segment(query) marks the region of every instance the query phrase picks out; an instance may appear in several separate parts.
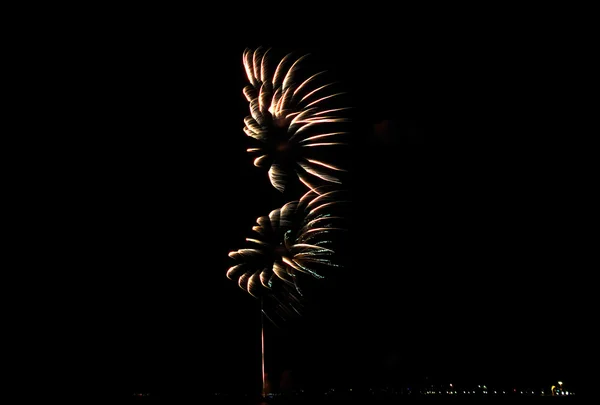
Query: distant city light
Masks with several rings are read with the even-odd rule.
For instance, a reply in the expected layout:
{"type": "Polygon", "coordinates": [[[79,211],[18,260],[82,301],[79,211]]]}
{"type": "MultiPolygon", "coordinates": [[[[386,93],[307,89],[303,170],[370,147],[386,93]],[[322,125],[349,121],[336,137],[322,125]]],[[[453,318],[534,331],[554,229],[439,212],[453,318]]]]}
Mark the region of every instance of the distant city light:
{"type": "MultiPolygon", "coordinates": [[[[492,385],[491,389],[485,385],[465,385],[462,394],[471,398],[481,398],[493,396],[493,398],[501,399],[501,396],[508,394],[513,398],[521,396],[525,397],[542,396],[575,396],[575,393],[559,389],[558,382],[555,381],[557,385],[555,389],[549,391],[540,387],[529,387],[522,389],[513,388],[512,393],[517,395],[510,395],[512,391],[498,390],[492,385]]],[[[413,397],[421,395],[430,396],[435,396],[431,398],[441,398],[447,395],[460,397],[459,391],[450,389],[444,389],[444,387],[454,386],[454,384],[446,383],[436,383],[423,386],[423,390],[419,390],[417,386],[413,392],[411,387],[403,386],[369,387],[364,387],[370,395],[374,397],[381,395],[386,397],[395,396],[399,398],[400,396],[413,397]]],[[[330,387],[323,390],[320,394],[331,397],[336,397],[339,395],[346,395],[351,397],[363,390],[358,389],[347,387],[330,387]]],[[[288,393],[280,392],[271,392],[266,395],[266,398],[285,397],[288,393]]],[[[139,397],[151,396],[145,392],[135,392],[132,396],[139,397]]],[[[302,395],[305,390],[297,389],[289,393],[291,395],[302,395]]],[[[222,396],[227,396],[227,393],[215,393],[214,395],[222,396]]]]}

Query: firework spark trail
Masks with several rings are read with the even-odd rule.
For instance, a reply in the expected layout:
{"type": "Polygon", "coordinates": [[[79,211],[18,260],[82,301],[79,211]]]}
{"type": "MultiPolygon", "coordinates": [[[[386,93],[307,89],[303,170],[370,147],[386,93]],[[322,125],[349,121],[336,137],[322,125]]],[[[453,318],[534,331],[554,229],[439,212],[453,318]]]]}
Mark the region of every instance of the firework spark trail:
{"type": "Polygon", "coordinates": [[[254,165],[263,168],[268,168],[268,176],[272,185],[280,192],[284,192],[294,178],[309,189],[315,191],[321,186],[329,184],[343,184],[340,174],[348,169],[331,161],[331,157],[339,156],[341,152],[339,148],[346,146],[349,132],[342,126],[350,121],[347,114],[350,107],[342,105],[344,92],[336,91],[336,82],[322,82],[327,79],[326,71],[317,72],[308,76],[301,73],[303,64],[310,55],[305,55],[295,58],[290,54],[286,54],[275,66],[269,51],[259,47],[254,50],[246,49],[243,53],[243,63],[249,84],[242,91],[249,103],[250,113],[244,120],[244,133],[259,142],[258,146],[246,149],[255,156],[254,165]]]}
{"type": "Polygon", "coordinates": [[[321,187],[317,191],[310,190],[298,200],[287,203],[280,208],[270,212],[268,216],[262,216],[257,219],[257,224],[252,229],[258,236],[245,238],[249,246],[230,252],[228,256],[237,262],[227,272],[227,277],[233,280],[237,279],[239,287],[258,299],[270,295],[276,302],[276,313],[283,318],[301,315],[303,294],[301,287],[304,276],[322,280],[328,269],[343,266],[337,261],[336,248],[336,237],[346,230],[343,213],[348,204],[344,190],[321,187]]]}

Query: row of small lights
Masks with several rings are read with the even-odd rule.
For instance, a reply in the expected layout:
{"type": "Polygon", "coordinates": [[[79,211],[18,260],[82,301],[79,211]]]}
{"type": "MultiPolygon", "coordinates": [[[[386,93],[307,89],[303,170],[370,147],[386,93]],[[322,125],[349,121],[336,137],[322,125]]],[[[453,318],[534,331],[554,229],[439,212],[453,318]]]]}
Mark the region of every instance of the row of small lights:
{"type": "MultiPolygon", "coordinates": [[[[454,389],[454,391],[450,390],[442,391],[428,390],[426,391],[420,391],[420,394],[427,395],[440,395],[444,394],[451,395],[457,395],[460,393],[454,389]]],[[[534,395],[536,394],[534,390],[529,391],[525,390],[526,391],[519,391],[519,394],[524,395],[534,395]]],[[[474,391],[463,390],[462,393],[468,395],[475,394],[479,394],[478,391],[472,390],[474,391]]],[[[484,388],[479,393],[488,394],[489,392],[485,386],[478,385],[478,388],[484,388]]],[[[567,391],[561,391],[558,395],[574,395],[574,393],[567,391]]],[[[335,388],[331,388],[324,394],[327,395],[335,392],[335,388]]],[[[266,395],[272,397],[279,395],[276,393],[269,393],[266,395]]],[[[371,394],[375,394],[375,390],[371,387],[369,390],[371,394]]],[[[545,391],[540,389],[540,395],[545,395],[545,391]]],[[[493,394],[499,394],[500,392],[494,389],[493,394]]],[[[133,395],[145,396],[150,394],[135,394],[133,395]]],[[[502,390],[501,394],[506,394],[506,390],[502,390]]],[[[513,393],[517,393],[517,389],[513,389],[513,393]]],[[[215,393],[215,395],[224,395],[221,393],[215,393]]],[[[301,388],[300,392],[302,393],[305,391],[301,388]]],[[[351,388],[347,390],[351,392],[353,391],[351,388]]],[[[410,387],[408,389],[409,393],[411,393],[410,387]]],[[[454,385],[450,384],[450,388],[454,385]]],[[[387,392],[387,389],[382,390],[387,392]]]]}
{"type": "MultiPolygon", "coordinates": [[[[443,394],[444,392],[440,391],[420,391],[421,394],[443,394]]],[[[519,393],[523,395],[524,393],[525,395],[530,394],[535,395],[535,391],[531,390],[533,391],[520,391],[519,393]]],[[[476,391],[462,391],[463,394],[478,394],[478,392],[476,391]]],[[[445,391],[445,395],[446,394],[452,395],[453,394],[457,394],[460,392],[456,391],[445,391]]],[[[544,390],[540,390],[540,395],[544,395],[544,390]]],[[[483,391],[482,393],[484,394],[488,394],[491,392],[487,391],[483,391]]],[[[495,390],[494,389],[493,394],[498,394],[499,392],[495,390]]],[[[565,395],[569,395],[569,391],[565,391],[565,395]]],[[[506,394],[506,391],[501,391],[501,394],[506,394]]]]}
{"type": "MultiPolygon", "coordinates": [[[[420,394],[429,395],[443,394],[452,395],[457,395],[460,393],[457,391],[442,391],[429,390],[425,391],[420,391],[420,394]]],[[[468,395],[482,393],[486,395],[490,393],[485,385],[484,386],[478,385],[478,388],[483,388],[483,391],[471,391],[465,390],[461,393],[468,395]]],[[[518,391],[519,394],[524,395],[534,395],[537,393],[533,390],[529,391],[525,390],[526,391],[518,391]]],[[[560,392],[560,395],[573,395],[575,394],[568,391],[560,392]]],[[[493,394],[501,394],[505,395],[506,391],[504,390],[500,392],[494,389],[493,394]]],[[[335,388],[331,388],[325,393],[326,395],[330,393],[335,392],[335,388]]],[[[539,395],[545,395],[545,390],[540,390],[539,395]]],[[[371,388],[368,390],[373,394],[375,393],[375,389],[371,388]]],[[[512,393],[517,393],[516,388],[512,393]]],[[[352,388],[348,390],[352,393],[352,388]]],[[[410,387],[408,390],[410,394],[410,387]]],[[[452,384],[449,385],[452,387],[452,384]]]]}

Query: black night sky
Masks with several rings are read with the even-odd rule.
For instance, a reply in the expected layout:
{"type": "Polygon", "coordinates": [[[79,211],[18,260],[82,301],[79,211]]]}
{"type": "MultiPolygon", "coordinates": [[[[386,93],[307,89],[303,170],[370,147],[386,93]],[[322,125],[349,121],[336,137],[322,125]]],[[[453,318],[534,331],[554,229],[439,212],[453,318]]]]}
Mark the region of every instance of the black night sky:
{"type": "Polygon", "coordinates": [[[567,276],[576,249],[568,234],[570,217],[565,213],[571,186],[563,163],[571,158],[563,147],[566,127],[544,100],[548,91],[540,67],[553,58],[543,46],[520,42],[518,47],[501,35],[476,36],[467,32],[448,35],[423,29],[398,32],[397,37],[375,32],[367,39],[326,40],[301,43],[259,35],[220,39],[171,22],[166,25],[145,23],[108,31],[87,46],[92,57],[82,65],[97,97],[81,134],[82,165],[94,169],[73,175],[82,190],[72,208],[80,213],[81,240],[77,240],[79,303],[69,310],[80,323],[74,345],[82,345],[82,360],[100,389],[125,393],[144,391],[157,392],[257,390],[260,383],[260,304],[224,276],[231,262],[226,253],[241,247],[256,218],[281,205],[281,197],[246,154],[247,139],[241,129],[249,108],[241,90],[246,83],[241,60],[243,48],[261,45],[310,52],[347,85],[354,99],[357,134],[353,150],[353,218],[347,267],[336,281],[315,292],[306,317],[279,329],[267,326],[267,368],[276,380],[286,368],[305,386],[354,385],[370,386],[421,381],[426,377],[453,380],[533,384],[574,379],[572,345],[576,340],[568,331],[577,311],[567,276]]]}

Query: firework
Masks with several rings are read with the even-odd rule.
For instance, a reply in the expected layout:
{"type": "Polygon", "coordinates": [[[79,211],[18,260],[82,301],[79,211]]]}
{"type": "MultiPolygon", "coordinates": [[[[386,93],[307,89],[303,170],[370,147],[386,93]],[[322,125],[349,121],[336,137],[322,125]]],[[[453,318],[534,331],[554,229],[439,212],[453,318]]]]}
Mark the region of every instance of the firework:
{"type": "Polygon", "coordinates": [[[347,169],[339,164],[343,149],[347,145],[349,116],[349,107],[343,105],[345,93],[338,88],[338,83],[329,80],[326,71],[314,71],[308,63],[309,55],[303,55],[296,58],[291,53],[278,60],[272,57],[269,50],[259,47],[254,50],[246,49],[243,54],[243,62],[249,83],[242,91],[249,103],[250,115],[246,117],[244,131],[257,144],[247,150],[255,157],[254,165],[261,168],[268,168],[268,174],[271,184],[282,193],[293,183],[315,191],[322,185],[343,184],[342,176],[347,169]]]}
{"type": "Polygon", "coordinates": [[[302,287],[304,281],[324,278],[329,270],[341,266],[336,248],[340,234],[347,230],[343,213],[347,206],[345,191],[332,189],[326,190],[322,187],[316,190],[310,190],[299,200],[290,202],[257,219],[257,225],[252,228],[257,236],[245,239],[249,246],[229,253],[229,257],[238,262],[227,271],[228,279],[237,279],[240,287],[256,298],[268,296],[276,301],[275,312],[284,319],[296,315],[301,315],[304,295],[302,287]]]}

